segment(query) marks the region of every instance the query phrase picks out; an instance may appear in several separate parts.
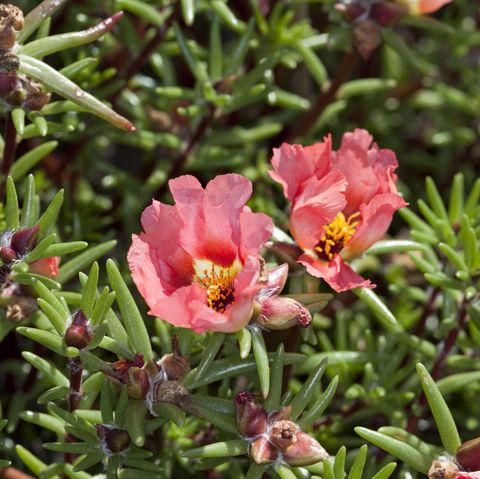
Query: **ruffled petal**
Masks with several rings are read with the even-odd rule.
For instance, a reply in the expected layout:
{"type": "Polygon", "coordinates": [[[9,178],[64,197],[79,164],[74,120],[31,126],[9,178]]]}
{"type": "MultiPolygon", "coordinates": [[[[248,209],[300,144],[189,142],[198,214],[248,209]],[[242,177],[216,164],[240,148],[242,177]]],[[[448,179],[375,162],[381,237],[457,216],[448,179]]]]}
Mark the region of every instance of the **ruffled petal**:
{"type": "Polygon", "coordinates": [[[336,255],[333,260],[327,263],[319,260],[307,254],[303,254],[297,261],[305,266],[310,275],[324,279],[329,285],[333,289],[337,292],[341,292],[360,287],[374,288],[376,286],[353,271],[350,266],[344,263],[339,255],[336,255]]]}
{"type": "Polygon", "coordinates": [[[346,205],[346,200],[343,193],[347,185],[345,178],[339,171],[331,171],[327,175],[320,179],[312,178],[306,182],[303,192],[297,197],[293,206],[290,218],[290,229],[298,245],[304,249],[309,249],[314,247],[318,242],[323,233],[324,229],[346,205]]]}
{"type": "Polygon", "coordinates": [[[285,196],[289,199],[293,201],[302,189],[302,183],[313,175],[320,177],[324,176],[331,168],[330,156],[331,152],[331,137],[328,135],[323,143],[318,143],[310,146],[292,145],[284,143],[277,149],[273,150],[272,164],[274,171],[269,172],[271,177],[283,186],[285,196]]]}
{"type": "Polygon", "coordinates": [[[244,259],[251,255],[257,255],[264,244],[271,236],[273,232],[273,222],[271,218],[264,214],[260,213],[252,213],[246,208],[240,215],[240,256],[244,259]]]}
{"type": "Polygon", "coordinates": [[[361,223],[355,234],[346,246],[342,252],[342,256],[345,258],[353,257],[365,251],[384,236],[391,223],[394,212],[400,208],[408,205],[399,195],[391,193],[386,193],[375,196],[368,204],[360,205],[361,223]]]}

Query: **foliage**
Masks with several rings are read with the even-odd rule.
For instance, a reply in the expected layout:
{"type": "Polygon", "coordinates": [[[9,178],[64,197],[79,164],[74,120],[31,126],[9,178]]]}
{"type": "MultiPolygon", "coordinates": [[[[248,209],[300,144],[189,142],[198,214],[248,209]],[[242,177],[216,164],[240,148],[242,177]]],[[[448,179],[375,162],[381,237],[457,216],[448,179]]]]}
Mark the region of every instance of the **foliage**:
{"type": "MultiPolygon", "coordinates": [[[[478,12],[474,1],[456,0],[431,16],[405,15],[392,24],[369,23],[371,38],[359,38],[358,27],[334,1],[114,0],[103,1],[21,0],[14,2],[25,14],[23,28],[17,29],[14,47],[0,49],[0,109],[2,113],[0,208],[0,359],[0,465],[14,474],[24,472],[40,478],[159,478],[184,477],[376,479],[425,476],[436,459],[456,456],[464,441],[479,436],[480,344],[480,180],[475,178],[479,160],[478,119],[480,100],[478,12]],[[255,184],[250,209],[270,215],[276,227],[261,253],[268,266],[289,262],[290,272],[283,295],[301,303],[313,317],[310,327],[271,332],[253,322],[236,333],[196,333],[151,316],[132,283],[126,259],[132,233],[140,232],[140,214],[153,199],[171,203],[167,181],[187,172],[205,181],[227,172],[241,173],[255,184]],[[289,207],[268,173],[273,149],[283,143],[313,144],[330,132],[336,145],[345,131],[367,127],[380,147],[394,150],[399,161],[399,188],[410,205],[400,210],[387,237],[349,264],[377,285],[376,289],[359,288],[338,295],[295,263],[294,244],[288,229],[289,207]],[[269,415],[291,406],[290,419],[331,454],[315,464],[293,465],[281,460],[256,464],[249,448],[253,440],[239,427],[235,397],[249,390],[269,415]],[[58,273],[35,272],[35,264],[61,256],[58,273]],[[24,239],[26,249],[10,251],[15,234],[24,239]],[[365,53],[365,40],[380,42],[365,53]]],[[[8,28],[0,17],[0,42],[8,28]]]]}

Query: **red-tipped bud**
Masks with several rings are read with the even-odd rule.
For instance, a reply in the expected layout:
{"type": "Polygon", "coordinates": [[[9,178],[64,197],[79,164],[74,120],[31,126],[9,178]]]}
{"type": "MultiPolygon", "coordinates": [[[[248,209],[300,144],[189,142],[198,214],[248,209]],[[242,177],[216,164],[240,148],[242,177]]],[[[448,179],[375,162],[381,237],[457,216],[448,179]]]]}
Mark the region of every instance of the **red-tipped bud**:
{"type": "Polygon", "coordinates": [[[267,413],[263,407],[255,402],[255,395],[246,391],[242,391],[237,394],[235,399],[236,419],[238,429],[241,434],[246,437],[254,437],[263,434],[267,428],[267,413]]]}
{"type": "Polygon", "coordinates": [[[104,447],[108,453],[114,454],[119,453],[123,451],[129,447],[131,441],[129,436],[127,432],[123,430],[103,425],[96,425],[97,437],[104,443],[104,447]]]}
{"type": "Polygon", "coordinates": [[[303,432],[300,431],[296,433],[296,441],[293,443],[283,451],[283,458],[285,462],[291,466],[298,467],[311,465],[328,458],[328,454],[322,446],[314,438],[303,432]]]}
{"type": "Polygon", "coordinates": [[[13,234],[11,240],[10,245],[12,249],[16,252],[18,259],[25,255],[33,249],[37,243],[39,229],[39,225],[35,225],[35,226],[28,228],[23,229],[13,234]]]}
{"type": "Polygon", "coordinates": [[[456,453],[456,462],[464,469],[468,471],[476,471],[480,470],[480,436],[471,440],[464,442],[459,448],[456,453]]]}
{"type": "Polygon", "coordinates": [[[57,277],[59,273],[59,269],[60,257],[56,256],[52,256],[54,257],[42,258],[29,264],[29,271],[32,273],[42,275],[51,278],[57,277]]]}
{"type": "Polygon", "coordinates": [[[271,330],[282,330],[287,329],[297,324],[302,327],[308,326],[312,320],[310,313],[302,304],[292,298],[284,297],[271,297],[261,301],[261,308],[258,321],[264,328],[271,330]]]}
{"type": "Polygon", "coordinates": [[[366,10],[364,6],[358,3],[347,3],[349,4],[339,3],[335,4],[335,9],[343,14],[346,19],[350,22],[352,22],[359,18],[360,16],[365,14],[366,10]]]}
{"type": "Polygon", "coordinates": [[[430,469],[428,472],[428,479],[456,479],[459,470],[457,466],[453,461],[447,460],[444,461],[434,460],[430,469]]]}
{"type": "Polygon", "coordinates": [[[402,6],[392,2],[381,1],[372,4],[370,12],[370,17],[381,25],[386,27],[394,25],[396,23],[408,13],[407,9],[402,6]]]}
{"type": "Polygon", "coordinates": [[[277,459],[279,454],[277,449],[267,438],[262,436],[251,443],[249,449],[249,454],[252,460],[257,464],[271,464],[277,459]]]}
{"type": "Polygon", "coordinates": [[[10,247],[6,246],[0,248],[0,259],[5,263],[9,263],[16,259],[17,256],[15,251],[10,247]]]}
{"type": "Polygon", "coordinates": [[[68,327],[65,334],[65,341],[67,345],[81,349],[87,347],[91,340],[93,336],[89,326],[88,320],[81,309],[74,314],[71,324],[68,327]]]}

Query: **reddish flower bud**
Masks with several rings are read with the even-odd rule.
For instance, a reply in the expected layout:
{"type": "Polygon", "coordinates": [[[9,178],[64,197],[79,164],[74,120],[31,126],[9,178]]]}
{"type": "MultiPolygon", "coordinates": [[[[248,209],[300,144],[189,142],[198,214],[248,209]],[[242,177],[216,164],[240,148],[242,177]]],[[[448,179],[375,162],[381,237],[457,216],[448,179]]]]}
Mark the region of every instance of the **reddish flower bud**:
{"type": "Polygon", "coordinates": [[[129,447],[131,441],[129,436],[127,432],[121,429],[116,428],[103,425],[96,425],[97,437],[103,442],[103,446],[106,452],[110,454],[120,453],[129,447]]]}
{"type": "Polygon", "coordinates": [[[366,10],[364,6],[358,3],[350,3],[346,4],[342,3],[335,4],[335,9],[343,14],[346,19],[350,22],[357,20],[360,16],[365,14],[366,10]]]}
{"type": "Polygon", "coordinates": [[[456,462],[464,469],[468,471],[476,471],[480,470],[480,437],[478,437],[465,442],[459,447],[456,453],[456,462]]]}
{"type": "Polygon", "coordinates": [[[254,437],[263,434],[267,428],[267,413],[263,407],[255,402],[255,395],[246,391],[242,391],[237,394],[235,399],[236,421],[239,432],[246,437],[254,437]]]}
{"type": "Polygon", "coordinates": [[[249,454],[252,460],[257,464],[271,464],[277,459],[279,454],[276,448],[266,437],[262,436],[251,443],[249,449],[249,454]]]}
{"type": "Polygon", "coordinates": [[[387,27],[395,24],[408,13],[406,8],[402,6],[392,2],[388,1],[380,1],[372,4],[370,12],[370,17],[381,25],[387,27]]]}
{"type": "Polygon", "coordinates": [[[146,371],[140,368],[136,367],[131,367],[126,374],[126,382],[127,387],[128,395],[131,399],[145,399],[146,395],[149,390],[149,379],[148,375],[146,371]]]}
{"type": "Polygon", "coordinates": [[[268,422],[269,424],[273,424],[278,421],[290,420],[291,415],[292,407],[293,406],[289,405],[285,407],[284,407],[279,410],[272,413],[268,416],[268,422]]]}
{"type": "Polygon", "coordinates": [[[322,446],[314,438],[303,432],[300,431],[296,433],[296,441],[293,443],[283,451],[283,458],[285,462],[291,466],[297,467],[311,465],[323,460],[323,459],[328,458],[328,454],[322,446]]]}
{"type": "Polygon", "coordinates": [[[12,249],[16,252],[18,259],[25,255],[33,249],[37,243],[39,228],[40,230],[39,224],[34,226],[20,230],[12,235],[10,245],[12,249]]]}
{"type": "Polygon", "coordinates": [[[272,427],[269,433],[269,438],[272,443],[282,452],[297,442],[297,434],[300,430],[298,425],[292,421],[286,420],[277,421],[272,427]]]}
{"type": "Polygon", "coordinates": [[[7,246],[2,246],[4,247],[0,247],[0,258],[3,262],[8,263],[9,263],[16,259],[16,253],[12,248],[7,246]]]}
{"type": "Polygon", "coordinates": [[[68,327],[65,334],[65,341],[67,345],[81,349],[85,348],[90,342],[93,336],[89,326],[88,321],[82,310],[78,310],[73,316],[71,324],[68,327]]]}
{"type": "Polygon", "coordinates": [[[428,479],[455,479],[459,470],[457,466],[453,461],[447,460],[444,461],[434,460],[430,469],[428,472],[428,479]]]}
{"type": "Polygon", "coordinates": [[[297,324],[303,327],[308,326],[312,320],[310,313],[302,304],[292,298],[284,297],[271,297],[261,301],[261,310],[258,318],[258,322],[267,329],[272,330],[282,330],[287,329],[297,324]]]}

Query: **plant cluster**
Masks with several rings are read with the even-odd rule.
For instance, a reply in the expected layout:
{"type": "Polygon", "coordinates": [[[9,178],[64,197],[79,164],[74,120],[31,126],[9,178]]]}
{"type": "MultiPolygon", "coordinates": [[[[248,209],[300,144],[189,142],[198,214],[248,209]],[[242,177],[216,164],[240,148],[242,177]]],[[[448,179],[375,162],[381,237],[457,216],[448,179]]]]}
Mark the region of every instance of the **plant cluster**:
{"type": "Polygon", "coordinates": [[[105,1],[23,0],[0,4],[0,113],[3,123],[0,152],[0,478],[9,479],[111,479],[192,477],[250,479],[386,479],[390,478],[468,479],[480,477],[480,356],[480,180],[475,178],[480,156],[478,114],[480,110],[478,9],[468,0],[248,0],[109,0],[105,1]]]}

